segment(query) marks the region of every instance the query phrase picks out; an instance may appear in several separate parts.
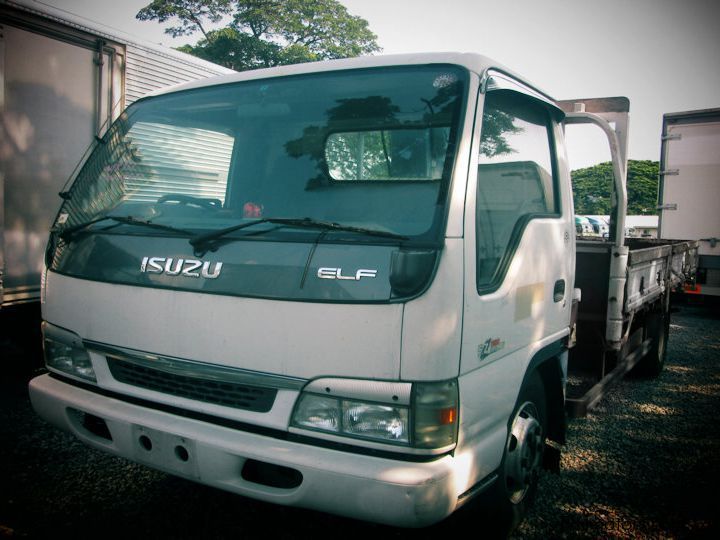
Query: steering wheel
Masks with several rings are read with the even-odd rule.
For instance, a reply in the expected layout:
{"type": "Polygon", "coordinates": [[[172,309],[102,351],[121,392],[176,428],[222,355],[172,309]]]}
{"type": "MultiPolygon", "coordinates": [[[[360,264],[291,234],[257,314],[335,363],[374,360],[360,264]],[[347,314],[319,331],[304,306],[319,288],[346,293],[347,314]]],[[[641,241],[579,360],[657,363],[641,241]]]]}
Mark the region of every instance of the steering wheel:
{"type": "Polygon", "coordinates": [[[156,202],[157,205],[171,202],[175,202],[186,205],[190,205],[216,211],[222,209],[222,201],[218,199],[208,199],[181,194],[168,194],[160,197],[156,202]]]}

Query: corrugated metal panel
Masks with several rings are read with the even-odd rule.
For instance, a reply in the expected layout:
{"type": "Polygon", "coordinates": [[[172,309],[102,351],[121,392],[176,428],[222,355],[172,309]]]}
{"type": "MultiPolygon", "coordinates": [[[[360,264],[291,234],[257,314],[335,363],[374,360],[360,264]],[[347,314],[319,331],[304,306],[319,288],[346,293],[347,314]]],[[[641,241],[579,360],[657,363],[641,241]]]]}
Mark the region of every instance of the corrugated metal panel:
{"type": "Polygon", "coordinates": [[[140,38],[70,12],[65,9],[60,9],[50,5],[47,1],[27,0],[1,0],[0,4],[5,3],[13,8],[42,17],[99,37],[107,38],[114,42],[125,45],[135,50],[140,54],[162,57],[171,63],[187,66],[192,71],[200,70],[203,74],[188,79],[193,80],[211,75],[232,73],[232,70],[155,43],[140,38]]]}
{"type": "Polygon", "coordinates": [[[167,194],[178,194],[219,200],[224,202],[233,143],[233,138],[225,134],[202,129],[172,126],[150,123],[137,123],[130,129],[129,136],[136,150],[137,165],[128,170],[136,174],[129,174],[125,179],[126,194],[124,199],[140,202],[155,202],[160,197],[167,194]]]}
{"type": "Polygon", "coordinates": [[[126,65],[126,106],[153,90],[184,82],[221,74],[228,72],[219,66],[215,69],[208,67],[207,63],[196,63],[130,44],[127,46],[126,65]]]}

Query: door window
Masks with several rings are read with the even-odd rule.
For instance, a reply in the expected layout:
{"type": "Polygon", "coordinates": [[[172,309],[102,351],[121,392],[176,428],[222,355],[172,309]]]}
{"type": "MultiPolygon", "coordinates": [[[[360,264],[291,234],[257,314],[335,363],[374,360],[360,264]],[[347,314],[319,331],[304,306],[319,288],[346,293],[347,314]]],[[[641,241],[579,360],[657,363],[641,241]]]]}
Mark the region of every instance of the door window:
{"type": "Polygon", "coordinates": [[[558,193],[552,157],[552,121],[546,106],[519,93],[505,90],[489,92],[485,99],[478,166],[476,217],[477,239],[477,285],[479,290],[497,285],[502,277],[527,222],[532,218],[558,214],[558,193]]]}

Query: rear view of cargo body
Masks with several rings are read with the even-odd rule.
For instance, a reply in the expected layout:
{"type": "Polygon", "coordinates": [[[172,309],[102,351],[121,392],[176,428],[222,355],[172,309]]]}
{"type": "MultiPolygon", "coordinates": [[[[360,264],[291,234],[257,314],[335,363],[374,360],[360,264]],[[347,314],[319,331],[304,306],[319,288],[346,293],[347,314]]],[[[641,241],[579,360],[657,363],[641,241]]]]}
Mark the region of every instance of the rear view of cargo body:
{"type": "Polygon", "coordinates": [[[718,206],[720,199],[720,108],[714,109],[665,114],[663,120],[659,199],[660,220],[659,237],[663,239],[699,240],[699,257],[696,286],[685,290],[689,292],[720,297],[720,214],[718,206]]]}

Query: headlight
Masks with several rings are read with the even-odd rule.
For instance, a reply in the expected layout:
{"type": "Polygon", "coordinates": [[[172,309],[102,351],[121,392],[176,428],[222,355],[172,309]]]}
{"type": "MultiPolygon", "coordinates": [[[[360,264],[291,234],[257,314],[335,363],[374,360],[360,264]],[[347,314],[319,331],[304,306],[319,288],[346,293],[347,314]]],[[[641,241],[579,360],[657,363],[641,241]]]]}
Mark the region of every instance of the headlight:
{"type": "Polygon", "coordinates": [[[361,437],[386,441],[408,443],[409,439],[408,408],[343,400],[343,429],[345,433],[361,437]]]}
{"type": "Polygon", "coordinates": [[[310,382],[297,401],[290,426],[349,437],[431,450],[444,449],[452,446],[456,442],[458,402],[457,384],[455,380],[439,383],[397,383],[343,379],[321,379],[310,382]]]}
{"type": "Polygon", "coordinates": [[[388,442],[409,443],[408,408],[336,398],[332,398],[304,392],[299,399],[293,417],[293,425],[304,428],[357,437],[388,442]]]}
{"type": "Polygon", "coordinates": [[[45,361],[49,370],[60,372],[89,381],[96,382],[96,378],[88,352],[83,346],[81,338],[73,333],[45,322],[42,326],[45,361]]]}
{"type": "Polygon", "coordinates": [[[333,432],[339,432],[341,421],[340,403],[337,399],[307,394],[302,396],[296,407],[295,417],[297,425],[310,428],[333,432]]]}

